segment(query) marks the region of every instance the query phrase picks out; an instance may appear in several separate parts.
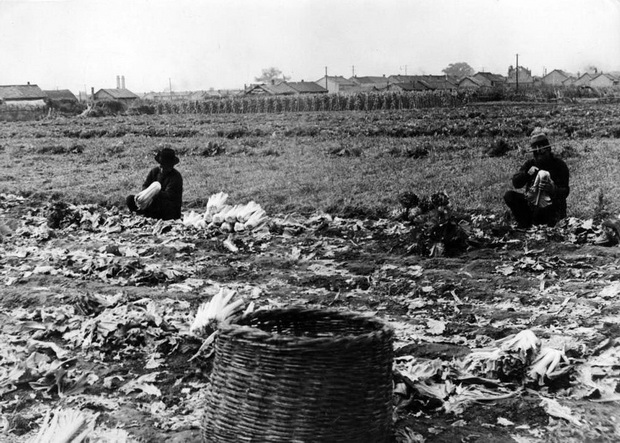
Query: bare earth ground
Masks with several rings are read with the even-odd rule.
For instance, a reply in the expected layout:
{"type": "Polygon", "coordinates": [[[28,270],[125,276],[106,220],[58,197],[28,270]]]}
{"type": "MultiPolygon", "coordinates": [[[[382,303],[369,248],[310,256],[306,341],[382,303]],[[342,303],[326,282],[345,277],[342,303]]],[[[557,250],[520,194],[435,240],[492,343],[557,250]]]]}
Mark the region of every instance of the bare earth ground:
{"type": "Polygon", "coordinates": [[[620,435],[618,397],[618,327],[620,263],[619,248],[592,245],[598,228],[578,219],[557,228],[542,228],[524,232],[510,231],[498,220],[480,218],[470,222],[468,246],[451,256],[413,253],[416,236],[411,224],[396,220],[337,219],[324,214],[314,216],[274,215],[261,231],[234,234],[235,253],[223,245],[228,235],[217,230],[188,227],[179,222],[159,222],[132,216],[122,211],[91,206],[69,207],[54,229],[48,226],[49,207],[18,197],[0,195],[1,242],[0,247],[0,328],[0,440],[23,442],[35,435],[46,413],[58,407],[73,407],[98,417],[92,441],[110,441],[114,429],[126,430],[132,442],[199,442],[204,389],[208,385],[211,360],[203,357],[188,361],[202,343],[187,331],[197,307],[224,286],[264,308],[295,305],[348,309],[376,315],[392,323],[397,333],[396,356],[447,365],[506,336],[529,329],[547,346],[565,350],[569,360],[564,377],[539,384],[517,378],[471,383],[508,398],[489,401],[464,401],[456,408],[454,391],[440,399],[395,387],[395,436],[401,442],[468,442],[619,441],[620,435]],[[587,366],[594,376],[588,383],[581,370],[587,366]],[[545,398],[557,402],[561,410],[546,407],[545,398]]]}

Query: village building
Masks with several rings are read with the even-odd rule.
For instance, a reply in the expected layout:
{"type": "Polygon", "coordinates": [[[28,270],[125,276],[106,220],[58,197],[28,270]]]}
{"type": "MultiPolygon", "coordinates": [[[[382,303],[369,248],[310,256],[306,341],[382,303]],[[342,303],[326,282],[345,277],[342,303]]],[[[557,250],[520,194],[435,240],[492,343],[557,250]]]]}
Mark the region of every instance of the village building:
{"type": "Polygon", "coordinates": [[[575,77],[571,76],[569,77],[563,81],[561,85],[564,87],[570,87],[574,86],[576,80],[578,80],[575,77]]]}
{"type": "Polygon", "coordinates": [[[307,82],[303,81],[297,82],[286,82],[292,88],[299,94],[324,94],[328,93],[328,90],[314,82],[307,82]]]}
{"type": "Polygon", "coordinates": [[[125,80],[124,76],[117,76],[117,85],[115,89],[101,89],[95,93],[93,90],[92,97],[94,101],[105,100],[112,100],[120,102],[127,106],[132,102],[140,98],[125,87],[125,80]]]}
{"type": "Polygon", "coordinates": [[[456,78],[447,76],[425,76],[425,78],[420,81],[424,81],[428,84],[433,87],[434,90],[453,90],[457,89],[457,85],[458,81],[456,78]]]}
{"type": "Polygon", "coordinates": [[[422,76],[416,75],[391,75],[387,77],[390,84],[395,83],[411,83],[417,81],[419,81],[422,76]]]}
{"type": "Polygon", "coordinates": [[[477,81],[482,87],[490,87],[492,88],[504,86],[506,82],[506,78],[498,74],[487,72],[478,72],[471,77],[477,81]]]}
{"type": "Polygon", "coordinates": [[[186,101],[191,100],[195,93],[190,91],[175,91],[171,92],[170,91],[166,92],[150,92],[143,95],[142,98],[143,100],[158,101],[158,102],[165,101],[175,101],[173,102],[186,101]]]}
{"type": "Polygon", "coordinates": [[[118,101],[127,105],[139,98],[136,94],[126,89],[101,89],[93,94],[93,98],[95,101],[110,100],[118,101]]]}
{"type": "Polygon", "coordinates": [[[593,88],[609,88],[618,86],[619,82],[617,78],[616,78],[611,75],[602,73],[597,75],[589,81],[589,86],[593,88]]]}
{"type": "Polygon", "coordinates": [[[452,90],[457,89],[458,80],[455,76],[439,75],[393,75],[388,77],[389,83],[408,83],[423,82],[434,90],[452,90]]]}
{"type": "Polygon", "coordinates": [[[299,82],[290,82],[282,81],[277,83],[273,82],[269,84],[260,84],[251,86],[244,91],[244,95],[295,95],[318,94],[327,93],[327,90],[314,82],[307,82],[303,81],[299,82]]]}
{"type": "Polygon", "coordinates": [[[506,82],[507,86],[514,87],[533,87],[535,80],[531,73],[532,71],[522,66],[515,68],[513,66],[509,66],[507,79],[506,82]]]}
{"type": "Polygon", "coordinates": [[[589,86],[590,82],[593,78],[594,76],[589,73],[585,73],[580,76],[574,81],[573,86],[589,86]]]}
{"type": "Polygon", "coordinates": [[[361,90],[378,90],[386,88],[389,83],[389,79],[384,76],[361,76],[363,77],[353,76],[348,79],[355,83],[359,86],[361,90]]]}
{"type": "Polygon", "coordinates": [[[358,84],[352,81],[341,76],[325,76],[314,82],[318,85],[326,89],[330,93],[350,93],[360,91],[360,88],[358,84]]]}
{"type": "Polygon", "coordinates": [[[555,69],[543,76],[541,80],[542,84],[552,86],[563,86],[563,82],[572,76],[563,70],[555,69]]]}
{"type": "Polygon", "coordinates": [[[396,83],[391,83],[383,90],[392,91],[413,92],[430,91],[435,89],[432,86],[425,82],[420,80],[415,80],[410,82],[396,83]]]}
{"type": "Polygon", "coordinates": [[[35,107],[44,107],[47,96],[37,85],[32,85],[28,83],[27,85],[0,85],[0,102],[7,105],[19,106],[24,107],[28,106],[35,107]]]}
{"type": "Polygon", "coordinates": [[[273,82],[272,83],[260,84],[252,85],[244,91],[245,96],[246,95],[295,95],[296,91],[284,82],[277,83],[273,82]]]}
{"type": "Polygon", "coordinates": [[[474,90],[483,87],[483,84],[473,76],[469,76],[461,79],[457,84],[458,88],[461,89],[467,89],[474,90]]]}
{"type": "Polygon", "coordinates": [[[62,90],[45,90],[44,92],[48,99],[53,101],[74,102],[78,102],[78,98],[68,89],[64,89],[62,90]]]}

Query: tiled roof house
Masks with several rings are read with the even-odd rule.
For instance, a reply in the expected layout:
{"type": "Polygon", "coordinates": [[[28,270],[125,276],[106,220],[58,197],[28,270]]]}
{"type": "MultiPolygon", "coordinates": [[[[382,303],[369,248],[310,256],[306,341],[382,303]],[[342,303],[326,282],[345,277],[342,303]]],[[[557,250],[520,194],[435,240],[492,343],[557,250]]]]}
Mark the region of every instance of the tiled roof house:
{"type": "Polygon", "coordinates": [[[532,75],[530,70],[522,66],[518,66],[518,76],[517,73],[517,68],[510,66],[508,71],[508,75],[506,83],[510,86],[516,87],[517,83],[521,87],[531,87],[534,83],[534,78],[532,75]]]}
{"type": "Polygon", "coordinates": [[[589,86],[596,88],[602,88],[613,87],[618,86],[619,80],[615,77],[608,74],[602,73],[597,75],[589,81],[589,86]]]}
{"type": "Polygon", "coordinates": [[[506,78],[498,74],[487,72],[478,72],[472,76],[471,76],[481,84],[481,86],[488,87],[496,87],[504,85],[506,82],[506,78]]]}
{"type": "Polygon", "coordinates": [[[350,92],[359,91],[360,89],[358,84],[352,81],[341,76],[325,76],[314,82],[314,83],[328,90],[329,93],[343,93],[350,92]]]}
{"type": "Polygon", "coordinates": [[[358,76],[354,76],[349,78],[350,81],[354,82],[359,85],[362,90],[373,90],[382,89],[386,87],[389,83],[388,77],[383,76],[364,76],[360,77],[358,76]]]}
{"type": "Polygon", "coordinates": [[[420,80],[414,80],[409,82],[395,83],[391,83],[384,89],[392,91],[394,90],[399,91],[411,92],[422,91],[426,91],[435,90],[432,86],[425,82],[420,80]]]}
{"type": "Polygon", "coordinates": [[[94,94],[94,100],[114,100],[128,102],[132,101],[139,98],[137,95],[127,89],[119,88],[121,89],[101,89],[94,94]]]}
{"type": "Polygon", "coordinates": [[[45,90],[44,92],[48,98],[52,100],[63,101],[73,101],[77,102],[78,100],[76,96],[68,89],[64,89],[62,90],[45,90]]]}
{"type": "Polygon", "coordinates": [[[573,84],[575,86],[588,86],[593,77],[593,75],[589,73],[585,73],[583,74],[577,78],[573,84]]]}
{"type": "Polygon", "coordinates": [[[458,88],[461,89],[478,89],[484,85],[479,81],[479,80],[472,76],[468,76],[461,79],[457,84],[458,88]]]}
{"type": "Polygon", "coordinates": [[[28,85],[12,85],[0,86],[0,101],[1,101],[7,104],[44,105],[44,101],[48,96],[36,85],[26,84],[28,85]]]}
{"type": "Polygon", "coordinates": [[[565,80],[571,77],[571,75],[562,70],[555,69],[544,76],[543,76],[541,80],[543,84],[548,85],[557,86],[561,86],[565,80]]]}

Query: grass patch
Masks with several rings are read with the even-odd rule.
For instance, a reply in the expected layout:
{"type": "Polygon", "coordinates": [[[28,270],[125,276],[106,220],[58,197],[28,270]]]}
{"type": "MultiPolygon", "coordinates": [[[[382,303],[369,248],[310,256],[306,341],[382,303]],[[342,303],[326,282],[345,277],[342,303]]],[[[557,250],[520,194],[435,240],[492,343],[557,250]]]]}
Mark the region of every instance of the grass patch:
{"type": "MultiPolygon", "coordinates": [[[[44,125],[40,122],[4,124],[3,134],[19,134],[12,138],[3,138],[0,159],[10,168],[0,181],[0,191],[21,194],[59,194],[69,201],[122,205],[126,195],[139,189],[149,169],[155,165],[152,154],[164,144],[177,150],[181,158],[178,168],[184,176],[184,205],[186,209],[203,206],[209,195],[221,191],[227,192],[233,202],[257,201],[270,212],[321,210],[343,215],[356,212],[381,214],[398,205],[398,196],[406,190],[423,195],[445,190],[456,209],[504,213],[503,193],[511,188],[510,177],[529,156],[515,149],[525,144],[528,138],[500,135],[510,149],[502,149],[501,156],[489,155],[488,149],[497,139],[497,135],[463,136],[435,134],[412,137],[369,135],[368,124],[381,126],[383,134],[407,124],[407,115],[415,116],[416,127],[429,120],[408,111],[388,114],[342,113],[273,115],[217,116],[208,119],[191,116],[140,116],[79,120],[64,118],[44,125]],[[123,133],[123,137],[74,138],[78,130],[123,133]],[[214,155],[205,155],[205,148],[224,147],[214,155]],[[175,136],[173,127],[184,130],[175,136]],[[173,135],[161,137],[162,131],[173,135]],[[144,135],[154,131],[155,137],[144,135]]],[[[620,182],[616,179],[620,165],[620,147],[613,138],[567,138],[558,133],[554,140],[559,154],[567,160],[571,173],[571,193],[568,201],[569,215],[587,218],[602,213],[617,214],[620,209],[620,182]]],[[[502,110],[500,115],[509,120],[519,119],[502,110]]],[[[451,125],[465,124],[452,117],[451,125]]]]}

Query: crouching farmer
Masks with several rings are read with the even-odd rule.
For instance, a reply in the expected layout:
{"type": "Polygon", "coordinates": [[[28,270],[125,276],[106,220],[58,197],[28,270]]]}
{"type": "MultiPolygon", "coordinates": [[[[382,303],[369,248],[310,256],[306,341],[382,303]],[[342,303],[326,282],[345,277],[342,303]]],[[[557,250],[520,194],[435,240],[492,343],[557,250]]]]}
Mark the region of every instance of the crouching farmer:
{"type": "Polygon", "coordinates": [[[505,192],[504,201],[509,208],[517,223],[518,228],[528,228],[534,225],[543,225],[553,226],[567,214],[567,207],[566,200],[569,194],[569,171],[565,162],[553,155],[548,138],[544,133],[532,135],[530,141],[530,146],[533,158],[525,162],[512,178],[512,184],[516,189],[524,188],[524,193],[512,190],[505,192]]]}
{"type": "Polygon", "coordinates": [[[170,148],[165,148],[156,153],[155,159],[160,165],[150,170],[143,184],[142,191],[135,195],[129,195],[126,201],[128,208],[132,211],[147,217],[165,220],[177,219],[181,218],[182,195],[183,189],[183,180],[181,174],[173,167],[180,162],[174,150],[170,148]]]}

